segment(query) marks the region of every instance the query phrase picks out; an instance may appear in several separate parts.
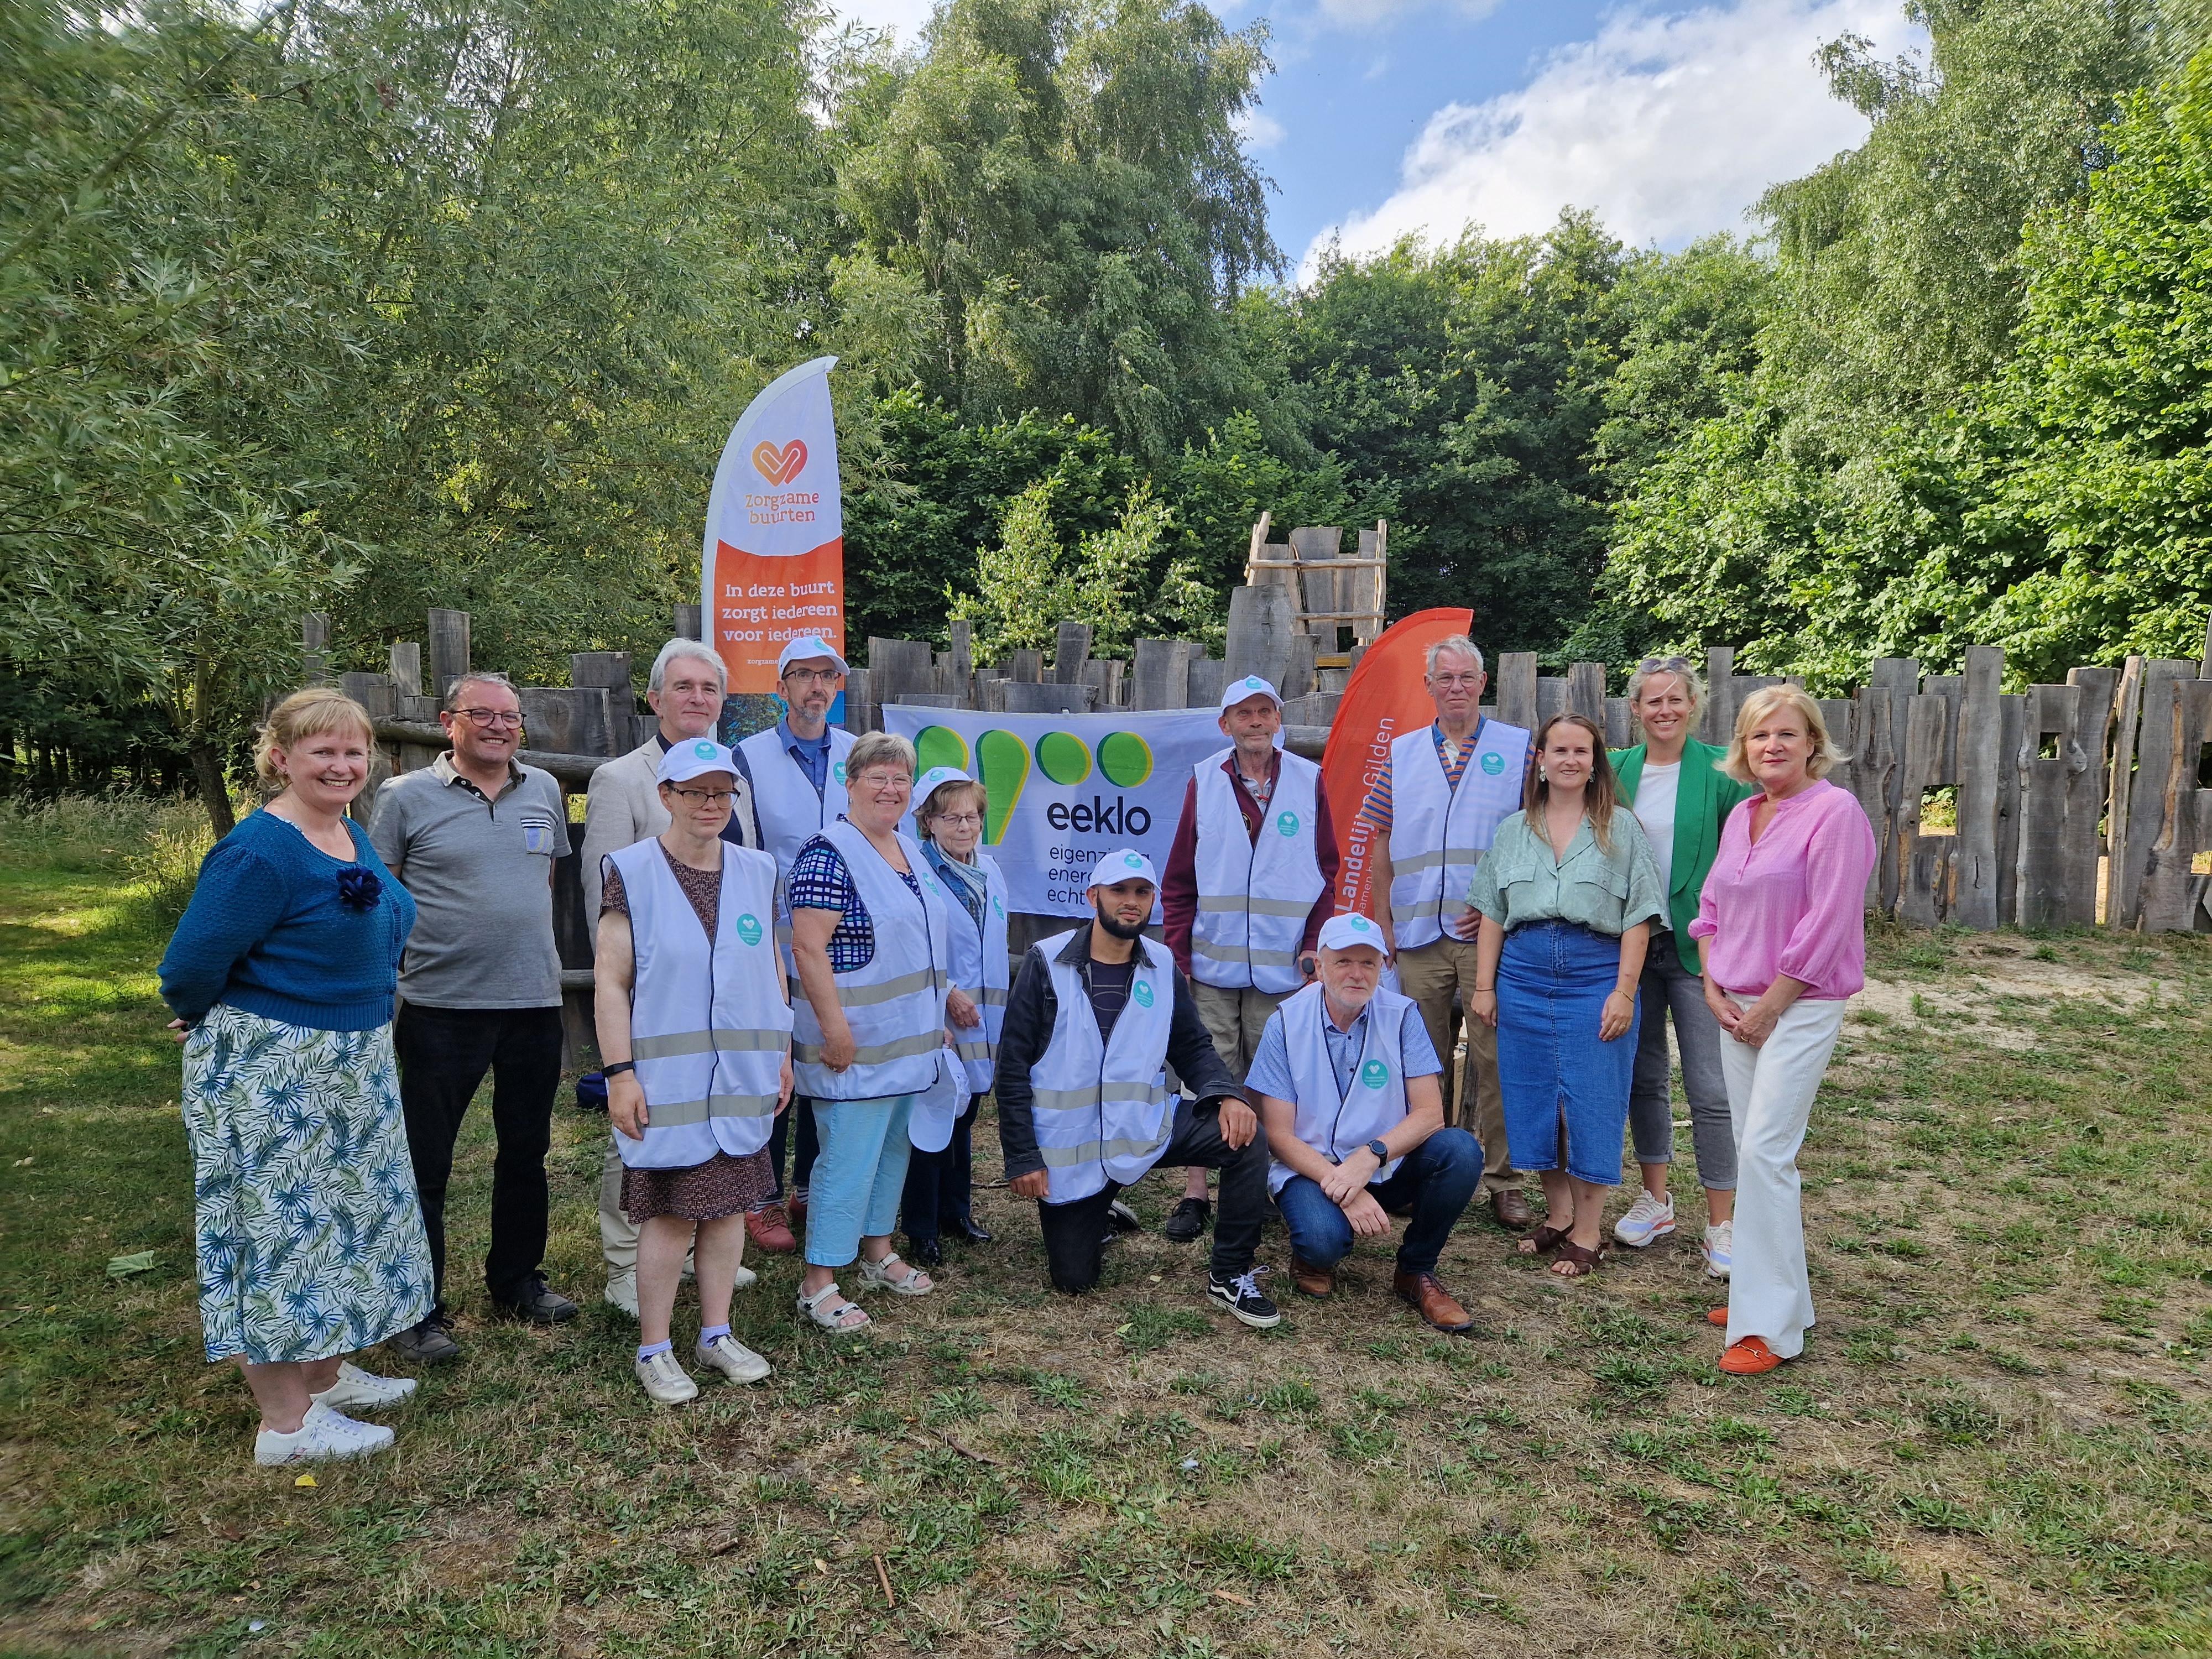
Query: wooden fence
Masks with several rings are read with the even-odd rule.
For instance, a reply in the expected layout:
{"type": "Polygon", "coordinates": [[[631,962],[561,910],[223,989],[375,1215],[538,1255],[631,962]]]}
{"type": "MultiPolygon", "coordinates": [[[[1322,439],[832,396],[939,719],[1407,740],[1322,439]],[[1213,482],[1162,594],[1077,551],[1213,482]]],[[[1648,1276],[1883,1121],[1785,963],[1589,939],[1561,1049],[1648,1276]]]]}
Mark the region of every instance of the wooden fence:
{"type": "MultiPolygon", "coordinates": [[[[1865,808],[1882,851],[1867,893],[1869,910],[1919,925],[2212,931],[2212,628],[2203,661],[2142,659],[2071,670],[2064,683],[2003,693],[2002,651],[1972,647],[1960,674],[1924,674],[1912,658],[1879,659],[1854,696],[1820,700],[1832,738],[1846,757],[1831,775],[1865,808]]],[[[1360,647],[1326,666],[1286,588],[1273,584],[1233,589],[1224,657],[1192,641],[1138,640],[1129,659],[1093,657],[1088,624],[1061,623],[1049,661],[1039,649],[977,664],[966,623],[953,623],[946,651],[923,641],[876,638],[848,683],[847,723],[854,731],[878,728],[884,707],[899,703],[1024,714],[1212,707],[1230,678],[1260,673],[1283,691],[1288,746],[1317,759],[1360,647]]],[[[529,761],[580,791],[599,763],[642,742],[650,732],[625,653],[576,653],[568,687],[523,687],[529,761]]],[[[392,646],[386,672],[340,677],[378,720],[381,776],[427,764],[444,745],[434,720],[437,694],[471,664],[467,613],[429,612],[428,679],[417,643],[392,646]]],[[[1604,665],[1578,662],[1560,676],[1542,675],[1535,654],[1508,653],[1496,658],[1491,714],[1531,728],[1557,712],[1578,711],[1601,724],[1614,747],[1638,740],[1625,698],[1607,696],[1604,665]]],[[[1735,673],[1731,647],[1705,653],[1709,696],[1698,735],[1724,743],[1743,698],[1778,678],[1735,673]]],[[[562,921],[563,960],[580,969],[588,961],[580,901],[562,921]]],[[[304,636],[309,676],[320,677],[328,623],[311,616],[304,636]]],[[[677,630],[696,636],[697,608],[678,607],[677,630]]],[[[772,700],[761,700],[751,725],[773,719],[772,700]]]]}

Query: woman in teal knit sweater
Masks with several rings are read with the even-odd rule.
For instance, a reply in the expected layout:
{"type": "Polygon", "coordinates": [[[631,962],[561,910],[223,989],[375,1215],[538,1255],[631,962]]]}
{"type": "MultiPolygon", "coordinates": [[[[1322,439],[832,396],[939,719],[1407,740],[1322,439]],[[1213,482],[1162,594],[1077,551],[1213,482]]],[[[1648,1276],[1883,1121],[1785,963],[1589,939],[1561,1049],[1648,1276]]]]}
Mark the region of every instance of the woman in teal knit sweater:
{"type": "Polygon", "coordinates": [[[275,709],[255,750],[262,784],[279,792],[210,850],[159,972],[184,1054],[183,1109],[194,1163],[198,1281],[208,1359],[237,1361],[261,1413],[255,1461],[268,1465],[359,1455],[389,1447],[393,1431],[346,1414],[397,1406],[415,1390],[413,1380],[372,1376],[344,1358],[421,1320],[430,1309],[433,1276],[400,1112],[390,1030],[400,953],[414,922],[416,906],[344,811],[366,782],[373,734],[365,709],[337,690],[312,690],[290,696],[275,709]]]}
{"type": "Polygon", "coordinates": [[[1674,1231],[1677,1222],[1667,1179],[1674,1140],[1667,1030],[1670,1016],[1680,1055],[1698,1173],[1705,1191],[1707,1221],[1703,1244],[1707,1274],[1725,1279],[1730,1272],[1736,1164],[1734,1131],[1722,1067],[1719,1025],[1705,1001],[1698,951],[1686,929],[1717,852],[1720,830],[1730,810],[1754,790],[1718,769],[1725,751],[1691,738],[1704,696],[1703,684],[1686,658],[1645,657],[1630,680],[1629,700],[1647,741],[1609,754],[1621,796],[1642,823],[1668,891],[1669,914],[1650,941],[1639,987],[1640,1024],[1630,1105],[1631,1129],[1644,1189],[1613,1228],[1620,1243],[1639,1249],[1674,1231]]]}

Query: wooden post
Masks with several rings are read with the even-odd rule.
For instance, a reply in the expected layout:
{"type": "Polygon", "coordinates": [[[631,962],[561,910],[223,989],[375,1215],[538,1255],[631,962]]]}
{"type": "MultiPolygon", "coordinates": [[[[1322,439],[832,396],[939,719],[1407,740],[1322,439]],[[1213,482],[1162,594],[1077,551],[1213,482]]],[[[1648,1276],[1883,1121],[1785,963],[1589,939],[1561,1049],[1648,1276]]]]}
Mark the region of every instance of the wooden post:
{"type": "Polygon", "coordinates": [[[1969,646],[1955,727],[1958,795],[1955,862],[1957,897],[1951,918],[1972,931],[1993,931],[1999,924],[1996,812],[2002,743],[2001,687],[2004,653],[1993,647],[1969,646]]]}
{"type": "Polygon", "coordinates": [[[1866,903],[1887,915],[1894,902],[1893,884],[1897,866],[1890,801],[1894,793],[1899,758],[1892,728],[1892,702],[1885,690],[1870,685],[1859,691],[1855,732],[1856,744],[1851,776],[1852,789],[1875,831],[1879,853],[1875,866],[1869,875],[1866,903]]]}
{"type": "Polygon", "coordinates": [[[2077,667],[2068,672],[2067,683],[2077,689],[2074,720],[2064,753],[2069,767],[2065,836],[2066,921],[2072,926],[2094,927],[2097,921],[2100,858],[2103,836],[2102,818],[2109,775],[2112,713],[2119,672],[2108,667],[2077,667]]]}
{"type": "Polygon", "coordinates": [[[1539,677],[1537,655],[1533,653],[1503,653],[1498,659],[1497,715],[1501,723],[1534,732],[1538,721],[1537,684],[1539,677]]]}
{"type": "Polygon", "coordinates": [[[1254,674],[1279,685],[1288,665],[1291,636],[1297,629],[1297,615],[1289,590],[1272,585],[1237,588],[1231,592],[1224,659],[1224,681],[1254,674]]]}
{"type": "Polygon", "coordinates": [[[1940,695],[1922,695],[1911,699],[1895,831],[1900,877],[1899,919],[1931,927],[1945,919],[1950,846],[1957,838],[1925,836],[1920,830],[1923,796],[1940,766],[1949,702],[1940,695]]]}
{"type": "Polygon", "coordinates": [[[1188,667],[1186,707],[1211,708],[1218,706],[1229,678],[1226,661],[1200,655],[1194,651],[1188,667]]]}
{"type": "Polygon", "coordinates": [[[2191,865],[2200,844],[2197,808],[2198,763],[2212,720],[2212,682],[2193,678],[2194,662],[2175,665],[2186,672],[2163,683],[2147,682],[2142,769],[2139,773],[2134,816],[2138,833],[2149,823],[2139,897],[2137,924],[2142,932],[2190,931],[2197,901],[2191,865]]]}
{"type": "Polygon", "coordinates": [[[2039,685],[2031,688],[2028,718],[2023,733],[2027,751],[2019,848],[2018,924],[2031,929],[2064,926],[2068,912],[2066,848],[2066,799],[2069,775],[2066,750],[2075,723],[2080,690],[2072,685],[2039,685]],[[2049,742],[2057,752],[2046,757],[2041,751],[2049,742]]]}
{"type": "Polygon", "coordinates": [[[1828,781],[1856,797],[1857,792],[1855,775],[1857,750],[1856,724],[1858,705],[1851,699],[1815,699],[1832,744],[1842,756],[1827,775],[1828,781]]]}
{"type": "Polygon", "coordinates": [[[1589,719],[1602,733],[1606,727],[1606,673],[1602,665],[1592,662],[1571,664],[1567,682],[1567,698],[1570,711],[1589,719]]]}
{"type": "Polygon", "coordinates": [[[2130,930],[2147,926],[2143,906],[2154,848],[2170,833],[2185,716],[2184,700],[2177,688],[2195,682],[2195,662],[2175,659],[2153,659],[2145,664],[2142,678],[2140,726],[2136,735],[2134,779],[2130,790],[2128,836],[2124,861],[2116,860],[2110,878],[2116,925],[2130,930]]]}
{"type": "Polygon", "coordinates": [[[1132,710],[1145,711],[1188,707],[1188,672],[1193,643],[1183,640],[1138,640],[1134,646],[1134,674],[1131,702],[1132,710]]]}
{"type": "Polygon", "coordinates": [[[430,693],[441,705],[454,682],[471,668],[471,614],[463,611],[432,608],[428,612],[428,638],[430,659],[430,693]]]}
{"type": "MultiPolygon", "coordinates": [[[[2030,699],[2022,694],[2000,696],[2000,744],[1998,775],[1996,855],[1999,878],[1998,911],[2001,925],[2017,925],[2020,920],[2019,894],[2019,863],[2022,820],[2026,732],[2030,699]]],[[[2094,898],[2094,865],[2091,888],[2094,898]]]]}
{"type": "Polygon", "coordinates": [[[405,698],[422,696],[421,647],[418,642],[400,641],[392,643],[388,652],[388,672],[398,695],[405,698]]]}
{"type": "Polygon", "coordinates": [[[2121,882],[2129,861],[2129,830],[2134,763],[2141,710],[2142,683],[2147,659],[2132,653],[2125,659],[2117,696],[2112,741],[2112,758],[2106,800],[2106,903],[2100,921],[2106,926],[2119,927],[2121,882]]]}
{"type": "Polygon", "coordinates": [[[327,684],[330,680],[326,655],[331,629],[331,619],[327,613],[307,612],[301,617],[301,684],[310,686],[327,684]]]}
{"type": "Polygon", "coordinates": [[[1540,730],[1544,723],[1556,715],[1568,711],[1567,681],[1564,677],[1539,676],[1536,684],[1536,715],[1533,729],[1540,730]]]}
{"type": "Polygon", "coordinates": [[[679,605],[673,606],[672,624],[672,636],[695,640],[704,640],[703,610],[700,605],[679,605]]]}
{"type": "MultiPolygon", "coordinates": [[[[1878,908],[1887,913],[1894,910],[1901,889],[1901,859],[1904,844],[1897,830],[1905,780],[1903,762],[1910,730],[1911,702],[1917,691],[1919,672],[1917,659],[1879,659],[1871,666],[1868,689],[1887,698],[1890,709],[1887,731],[1897,763],[1887,772],[1882,817],[1876,827],[1889,831],[1881,841],[1882,858],[1879,871],[1881,885],[1878,908]]],[[[1913,810],[1916,832],[1918,809],[1913,810]]]]}
{"type": "Polygon", "coordinates": [[[1606,710],[1604,723],[1607,747],[1617,750],[1633,746],[1640,738],[1634,732],[1634,722],[1626,697],[1610,697],[1605,698],[1606,710]]]}
{"type": "Polygon", "coordinates": [[[1706,651],[1707,696],[1696,734],[1700,741],[1726,747],[1732,737],[1735,708],[1732,683],[1735,652],[1733,647],[1713,647],[1706,651]]]}
{"type": "Polygon", "coordinates": [[[1316,690],[1316,664],[1322,641],[1319,635],[1308,631],[1291,634],[1289,641],[1290,648],[1282,679],[1278,685],[1278,692],[1285,701],[1307,696],[1316,690]]]}
{"type": "Polygon", "coordinates": [[[1043,682],[1042,655],[1041,651],[1031,649],[1017,649],[1009,654],[1010,679],[1022,684],[1040,684],[1043,682]]]}
{"type": "Polygon", "coordinates": [[[1057,624],[1053,672],[1054,683],[1063,685],[1084,684],[1084,666],[1088,659],[1092,638],[1092,629],[1090,624],[1078,621],[1063,620],[1057,624]]]}
{"type": "Polygon", "coordinates": [[[2208,614],[2205,644],[2201,661],[2199,678],[2207,680],[2212,680],[2212,614],[2208,614]]]}
{"type": "Polygon", "coordinates": [[[969,704],[974,695],[973,681],[974,669],[971,621],[957,618],[949,623],[949,661],[945,684],[940,684],[939,690],[959,697],[963,705],[969,704]]]}

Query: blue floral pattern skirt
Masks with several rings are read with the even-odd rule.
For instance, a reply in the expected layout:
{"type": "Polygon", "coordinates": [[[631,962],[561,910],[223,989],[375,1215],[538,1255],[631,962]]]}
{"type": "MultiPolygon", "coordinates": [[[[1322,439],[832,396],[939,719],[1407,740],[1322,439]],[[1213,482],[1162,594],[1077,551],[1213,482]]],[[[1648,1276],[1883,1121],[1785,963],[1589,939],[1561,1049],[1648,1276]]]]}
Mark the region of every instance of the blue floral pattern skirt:
{"type": "Polygon", "coordinates": [[[185,1045],[183,1111],[193,1158],[198,1279],[207,1358],[260,1364],[313,1361],[368,1347],[426,1317],[434,1304],[430,1260],[403,1122],[390,1027],[337,1032],[296,1026],[217,1004],[185,1045]]]}

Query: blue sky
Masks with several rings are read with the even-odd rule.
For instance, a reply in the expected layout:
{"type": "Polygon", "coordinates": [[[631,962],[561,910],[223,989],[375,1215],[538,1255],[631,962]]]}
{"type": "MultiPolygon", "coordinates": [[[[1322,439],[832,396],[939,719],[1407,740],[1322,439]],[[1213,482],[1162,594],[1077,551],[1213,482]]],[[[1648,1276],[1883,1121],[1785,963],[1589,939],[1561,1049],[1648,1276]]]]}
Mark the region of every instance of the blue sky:
{"type": "MultiPolygon", "coordinates": [[[[1251,129],[1252,154],[1279,186],[1271,210],[1277,240],[1300,267],[1332,234],[1353,252],[1381,249],[1404,233],[1448,241],[1471,222],[1499,235],[1541,231],[1566,204],[1595,210],[1627,240],[1674,248],[1711,230],[1747,230],[1744,213],[1767,184],[1798,175],[1864,137],[1864,120],[1828,97],[1810,61],[1820,43],[1849,32],[1870,37],[1886,57],[1924,45],[1893,0],[1212,0],[1228,23],[1267,21],[1276,66],[1251,129]]],[[[835,0],[841,15],[912,38],[929,15],[929,0],[835,0]]]]}

